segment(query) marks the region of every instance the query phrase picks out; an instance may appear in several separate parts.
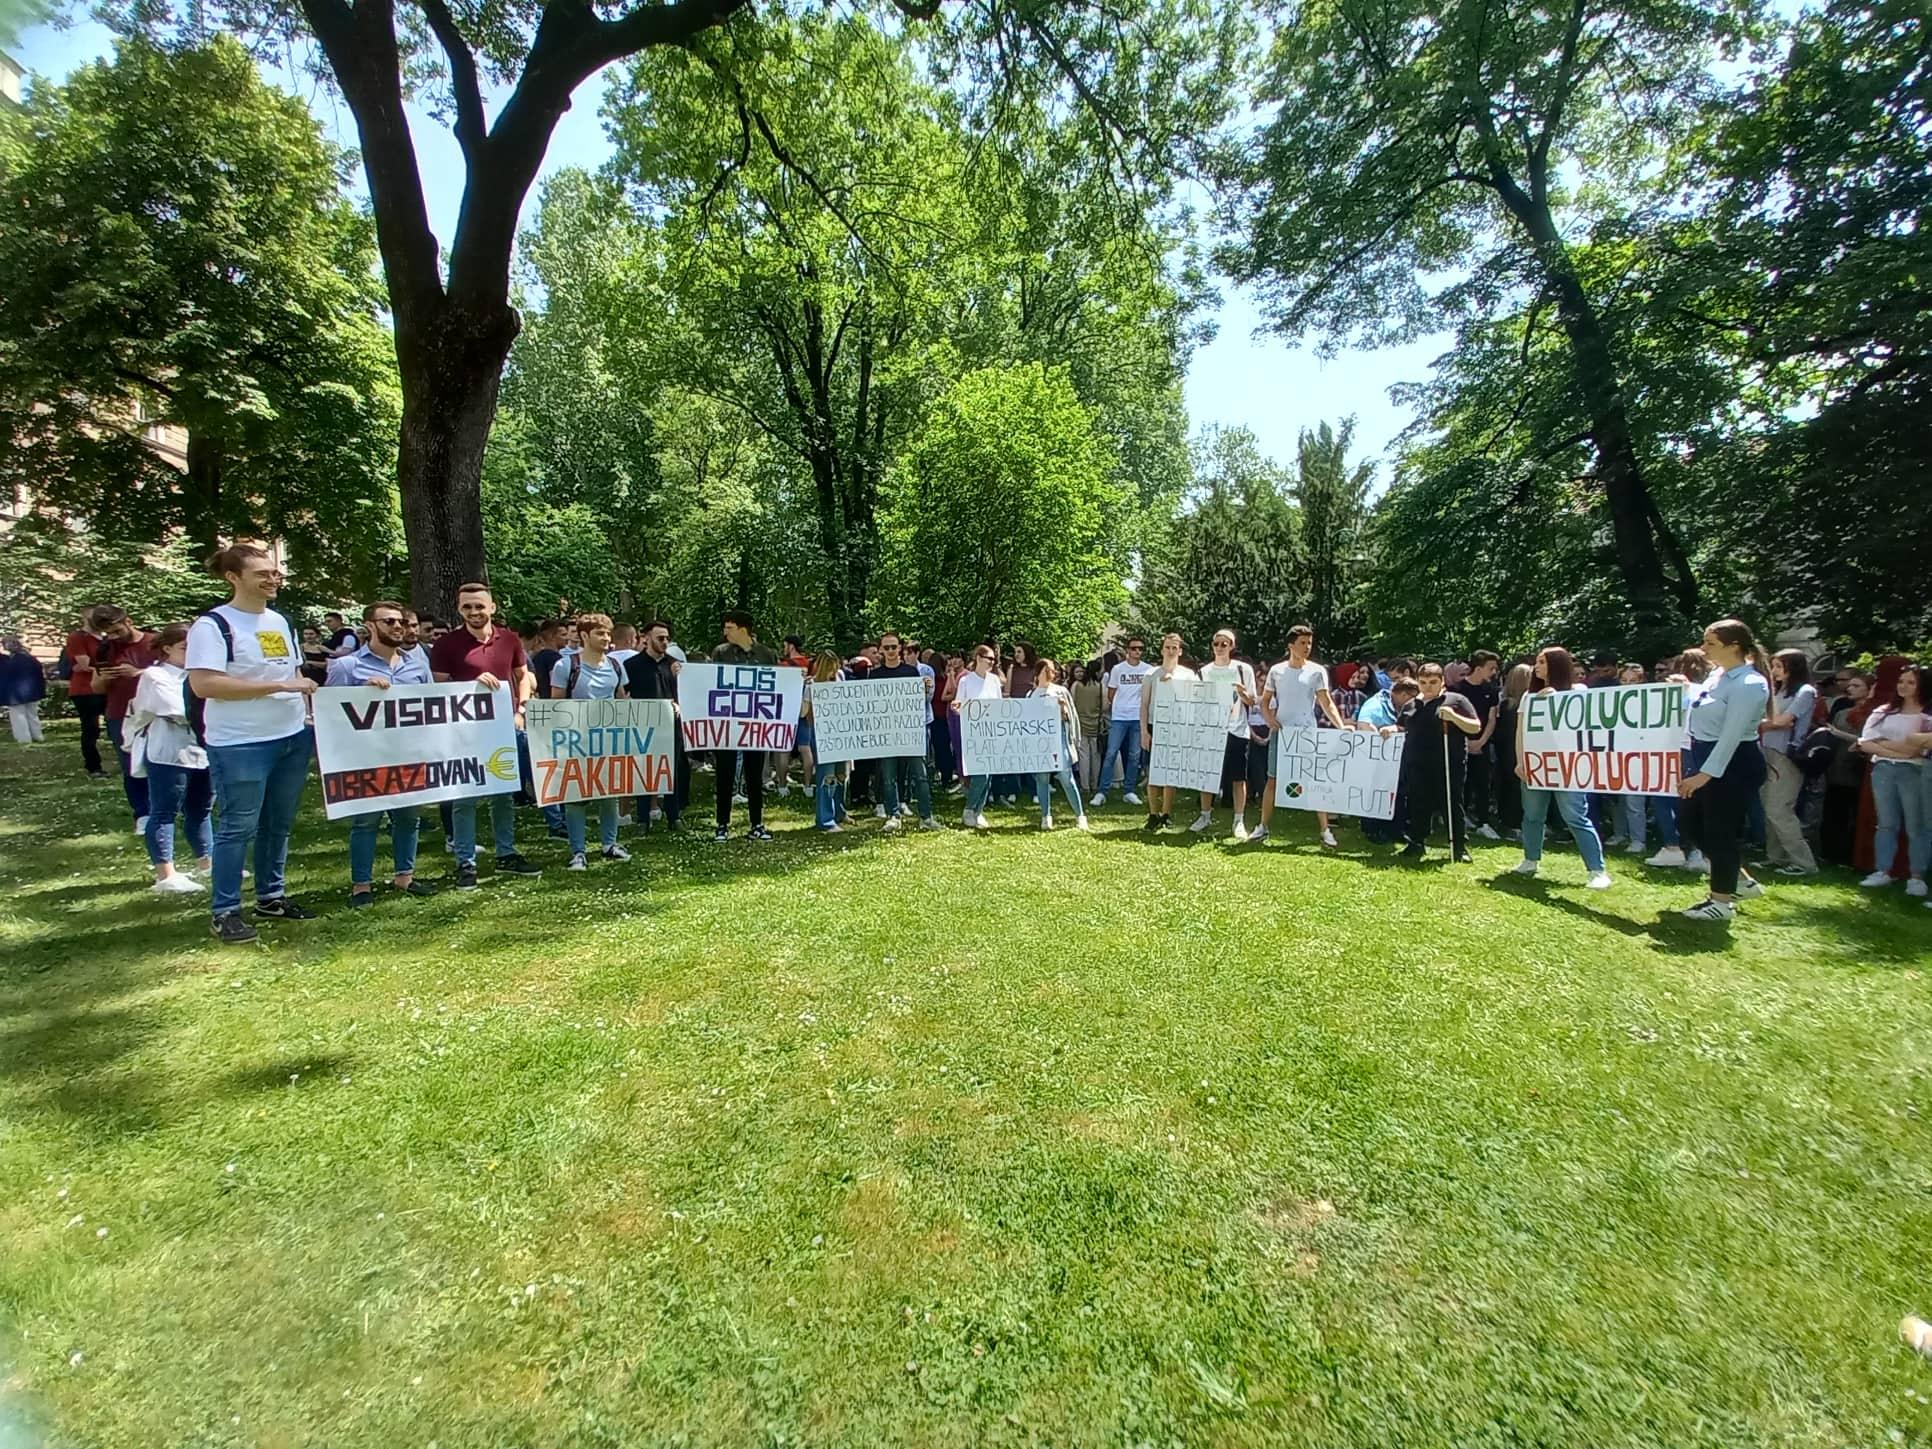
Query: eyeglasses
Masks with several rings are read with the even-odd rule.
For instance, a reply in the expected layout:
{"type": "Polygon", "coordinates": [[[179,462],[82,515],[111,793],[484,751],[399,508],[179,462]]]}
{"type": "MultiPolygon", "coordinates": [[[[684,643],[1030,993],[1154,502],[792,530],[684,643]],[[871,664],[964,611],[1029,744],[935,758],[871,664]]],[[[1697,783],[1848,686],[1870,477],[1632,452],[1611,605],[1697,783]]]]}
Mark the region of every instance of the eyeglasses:
{"type": "Polygon", "coordinates": [[[399,616],[378,616],[369,621],[374,625],[381,626],[402,626],[405,621],[399,616]]]}
{"type": "Polygon", "coordinates": [[[992,663],[995,657],[990,653],[981,653],[976,656],[977,661],[992,663]]]}

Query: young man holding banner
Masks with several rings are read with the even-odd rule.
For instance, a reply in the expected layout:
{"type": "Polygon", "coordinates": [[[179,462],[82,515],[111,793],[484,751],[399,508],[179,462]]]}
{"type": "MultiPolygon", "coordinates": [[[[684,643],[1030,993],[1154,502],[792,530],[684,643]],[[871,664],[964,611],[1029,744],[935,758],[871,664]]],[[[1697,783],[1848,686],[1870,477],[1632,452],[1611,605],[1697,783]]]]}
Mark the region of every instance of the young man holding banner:
{"type": "MultiPolygon", "coordinates": [[[[720,843],[728,839],[734,792],[734,776],[741,768],[750,825],[746,838],[763,843],[773,838],[763,823],[763,800],[767,751],[720,749],[714,753],[716,788],[716,827],[713,838],[720,843]]],[[[773,649],[757,640],[751,614],[738,610],[727,610],[722,617],[724,641],[714,648],[710,656],[713,663],[741,665],[748,664],[776,666],[778,661],[773,649]]]]}
{"type": "MultiPolygon", "coordinates": [[[[370,687],[385,691],[396,684],[427,684],[433,682],[420,650],[409,647],[409,615],[402,605],[391,601],[378,601],[366,606],[362,616],[369,629],[369,642],[350,653],[331,660],[326,677],[327,687],[370,687]]],[[[392,842],[393,885],[396,890],[419,898],[436,895],[435,888],[414,879],[419,835],[419,806],[409,805],[365,812],[352,817],[349,839],[352,908],[364,908],[373,904],[373,877],[378,831],[384,814],[389,818],[392,842]]]]}
{"type": "MultiPolygon", "coordinates": [[[[926,759],[922,753],[879,759],[878,766],[885,816],[884,830],[891,832],[900,829],[900,805],[903,790],[909,786],[922,828],[933,831],[942,828],[933,815],[926,759]]],[[[888,631],[880,637],[881,663],[871,671],[870,679],[917,678],[922,680],[926,711],[929,715],[935,682],[930,672],[905,659],[902,638],[896,633],[888,631]]]]}
{"type": "MultiPolygon", "coordinates": [[[[629,697],[625,672],[609,653],[613,622],[604,614],[585,614],[576,620],[582,645],[576,653],[561,655],[554,663],[550,680],[551,698],[562,700],[609,700],[629,697]]],[[[571,854],[567,869],[580,872],[587,868],[587,801],[569,801],[563,807],[571,854]]],[[[613,862],[627,861],[631,856],[618,842],[619,814],[618,798],[613,795],[597,799],[603,859],[613,862]]]]}
{"type": "MultiPolygon", "coordinates": [[[[519,735],[524,727],[524,704],[535,694],[535,683],[522,642],[515,632],[494,624],[495,602],[486,584],[474,582],[461,585],[456,602],[464,627],[440,637],[430,651],[431,665],[435,682],[473,682],[490,692],[507,683],[519,735]]],[[[498,875],[531,878],[542,873],[516,851],[514,802],[509,794],[489,795],[498,875]]],[[[463,891],[478,888],[475,859],[478,802],[472,798],[453,803],[451,819],[452,847],[457,859],[456,888],[463,891]]]]}
{"type": "MultiPolygon", "coordinates": [[[[1264,843],[1269,836],[1275,807],[1274,781],[1278,771],[1278,748],[1284,726],[1305,726],[1313,720],[1319,708],[1335,729],[1348,729],[1331,697],[1326,668],[1311,660],[1314,637],[1311,625],[1299,624],[1289,630],[1286,659],[1269,669],[1260,700],[1276,750],[1269,752],[1269,787],[1262,792],[1260,825],[1249,837],[1250,843],[1264,843]]],[[[1317,811],[1321,844],[1332,849],[1338,845],[1326,811],[1317,811]]]]}

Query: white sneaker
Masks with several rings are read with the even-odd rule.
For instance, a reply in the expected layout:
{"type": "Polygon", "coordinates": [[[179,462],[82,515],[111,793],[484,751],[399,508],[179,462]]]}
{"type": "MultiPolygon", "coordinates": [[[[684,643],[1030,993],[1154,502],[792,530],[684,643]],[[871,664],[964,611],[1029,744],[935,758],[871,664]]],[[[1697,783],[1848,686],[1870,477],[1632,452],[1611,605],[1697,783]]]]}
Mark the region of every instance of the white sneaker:
{"type": "Polygon", "coordinates": [[[568,871],[581,872],[587,869],[586,855],[580,852],[572,854],[566,867],[568,871]]]}
{"type": "Polygon", "coordinates": [[[1608,890],[1613,884],[1612,877],[1606,872],[1601,871],[1591,874],[1586,882],[1586,888],[1594,890],[1608,890]]]}
{"type": "Polygon", "coordinates": [[[1682,912],[1682,916],[1688,919],[1701,921],[1724,922],[1732,920],[1735,915],[1735,907],[1729,903],[1708,899],[1682,912]]]}
{"type": "Polygon", "coordinates": [[[1126,804],[1139,806],[1142,802],[1134,791],[1128,790],[1123,797],[1126,804]]]}
{"type": "Polygon", "coordinates": [[[820,827],[822,833],[843,833],[843,827],[836,820],[826,825],[820,827]]]}
{"type": "Polygon", "coordinates": [[[1247,838],[1247,843],[1252,844],[1264,843],[1269,837],[1270,832],[1267,826],[1261,824],[1247,838]]]}
{"type": "Polygon", "coordinates": [[[1474,833],[1484,839],[1491,841],[1498,841],[1502,838],[1490,824],[1484,823],[1476,828],[1474,833]]]}
{"type": "Polygon", "coordinates": [[[775,791],[776,797],[782,799],[789,796],[791,788],[789,784],[782,784],[777,786],[775,791]]]}
{"type": "Polygon", "coordinates": [[[1191,833],[1201,833],[1211,828],[1213,822],[1210,814],[1206,812],[1201,812],[1189,828],[1191,833]]]}
{"type": "Polygon", "coordinates": [[[1076,817],[1075,825],[1076,829],[1087,832],[1090,828],[1088,817],[1083,813],[1076,817]]]}
{"type": "Polygon", "coordinates": [[[186,894],[199,892],[203,889],[202,885],[183,874],[177,872],[168,877],[156,879],[150,887],[151,891],[162,894],[186,894]]]}
{"type": "Polygon", "coordinates": [[[985,830],[991,827],[983,810],[978,812],[975,818],[975,825],[977,829],[985,830]]]}
{"type": "Polygon", "coordinates": [[[1249,840],[1250,836],[1243,819],[1237,818],[1233,823],[1231,838],[1238,843],[1243,843],[1249,840]]]}
{"type": "Polygon", "coordinates": [[[1516,875],[1528,877],[1536,876],[1540,869],[1540,862],[1524,858],[1511,868],[1509,873],[1516,875]]]}
{"type": "Polygon", "coordinates": [[[1321,833],[1320,838],[1322,845],[1329,848],[1338,848],[1338,841],[1331,829],[1324,829],[1321,833]]]}
{"type": "Polygon", "coordinates": [[[887,810],[883,803],[878,803],[874,809],[874,814],[875,818],[884,819],[887,817],[887,810]]]}
{"type": "Polygon", "coordinates": [[[613,845],[603,849],[602,854],[604,859],[614,862],[621,862],[628,861],[631,857],[627,849],[619,845],[613,845]]]}
{"type": "Polygon", "coordinates": [[[1107,803],[1107,798],[1104,792],[1095,795],[1091,802],[1095,808],[1103,806],[1107,803]]]}
{"type": "Polygon", "coordinates": [[[136,818],[134,825],[134,834],[139,837],[144,835],[148,824],[148,816],[143,815],[136,818]]]}
{"type": "Polygon", "coordinates": [[[928,815],[921,823],[921,828],[928,831],[938,831],[944,828],[942,824],[934,817],[928,815]]]}
{"type": "Polygon", "coordinates": [[[887,833],[895,833],[899,831],[901,827],[899,818],[896,815],[885,819],[882,830],[887,833]]]}
{"type": "Polygon", "coordinates": [[[1928,887],[1926,881],[1920,878],[1910,878],[1906,884],[1905,891],[1908,896],[1918,898],[1926,898],[1928,894],[1928,887]]]}
{"type": "Polygon", "coordinates": [[[1694,850],[1687,855],[1683,868],[1702,874],[1709,874],[1709,861],[1700,851],[1694,850]]]}
{"type": "Polygon", "coordinates": [[[1625,852],[1629,854],[1638,855],[1642,855],[1646,847],[1643,842],[1632,840],[1625,847],[1625,852]]]}
{"type": "Polygon", "coordinates": [[[911,819],[913,817],[910,805],[906,803],[901,803],[897,813],[900,819],[911,819]]]}
{"type": "Polygon", "coordinates": [[[1888,871],[1878,870],[1868,875],[1859,882],[1860,886],[1866,888],[1882,888],[1892,884],[1892,878],[1888,871]]]}
{"type": "Polygon", "coordinates": [[[1763,897],[1764,893],[1763,885],[1753,877],[1740,875],[1734,893],[1736,898],[1742,900],[1757,899],[1763,897]]]}
{"type": "Polygon", "coordinates": [[[1051,816],[1043,816],[1039,823],[1039,828],[1043,831],[1051,831],[1054,827],[1051,816]]]}
{"type": "Polygon", "coordinates": [[[1680,846],[1666,846],[1643,862],[1649,866],[1674,868],[1686,865],[1686,856],[1680,846]]]}

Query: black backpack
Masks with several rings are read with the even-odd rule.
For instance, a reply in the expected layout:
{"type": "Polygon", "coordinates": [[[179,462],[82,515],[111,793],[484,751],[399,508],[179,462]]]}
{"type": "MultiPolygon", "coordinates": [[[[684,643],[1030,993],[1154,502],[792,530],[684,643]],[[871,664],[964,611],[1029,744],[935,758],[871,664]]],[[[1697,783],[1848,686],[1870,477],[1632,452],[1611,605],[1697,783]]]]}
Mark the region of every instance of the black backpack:
{"type": "MultiPolygon", "coordinates": [[[[191,674],[185,688],[187,711],[190,726],[198,742],[205,746],[205,699],[193,689],[191,674]]],[[[236,659],[234,635],[228,621],[217,612],[209,611],[198,616],[196,621],[209,620],[221,635],[225,648],[226,662],[232,666],[236,659]]]]}

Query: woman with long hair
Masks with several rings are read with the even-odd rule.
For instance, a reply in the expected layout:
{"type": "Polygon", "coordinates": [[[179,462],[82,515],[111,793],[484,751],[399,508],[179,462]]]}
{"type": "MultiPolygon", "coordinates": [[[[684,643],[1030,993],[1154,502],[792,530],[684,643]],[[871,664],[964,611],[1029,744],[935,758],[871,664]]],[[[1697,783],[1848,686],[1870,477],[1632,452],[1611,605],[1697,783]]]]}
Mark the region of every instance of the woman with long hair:
{"type": "MultiPolygon", "coordinates": [[[[1708,867],[1702,853],[1693,846],[1687,850],[1681,826],[1681,797],[1660,795],[1654,801],[1661,843],[1661,849],[1644,862],[1651,867],[1680,868],[1702,871],[1708,867]]],[[[1684,690],[1686,714],[1706,688],[1711,665],[1701,649],[1693,647],[1682,652],[1672,663],[1665,682],[1677,684],[1684,690]]],[[[1687,747],[1682,753],[1682,775],[1691,773],[1690,752],[1687,747]]]]}
{"type": "Polygon", "coordinates": [[[139,676],[126,727],[131,769],[148,780],[149,806],[143,834],[154,872],[153,891],[166,894],[194,893],[203,887],[175,866],[175,820],[180,815],[197,867],[205,876],[212,868],[211,791],[206,755],[191,726],[186,690],[187,623],[172,623],[157,631],[151,648],[160,661],[144,669],[139,676]]]}
{"type": "Polygon", "coordinates": [[[1521,841],[1523,816],[1522,783],[1516,774],[1518,759],[1517,736],[1523,699],[1532,686],[1536,671],[1530,663],[1517,663],[1511,667],[1505,677],[1498,704],[1499,718],[1492,740],[1498,754],[1494,773],[1496,816],[1506,838],[1513,841],[1521,841]]]}
{"type": "Polygon", "coordinates": [[[1758,736],[1770,697],[1769,662],[1748,625],[1733,618],[1712,623],[1703,633],[1702,648],[1714,668],[1710,687],[1692,703],[1689,714],[1690,770],[1681,783],[1680,825],[1684,836],[1698,844],[1710,862],[1710,886],[1707,898],[1682,913],[1692,920],[1727,922],[1735,917],[1735,900],[1761,896],[1763,887],[1741,868],[1741,836],[1749,802],[1762,786],[1767,772],[1758,736]]]}
{"type": "MultiPolygon", "coordinates": [[[[1035,668],[1034,691],[1055,699],[1059,709],[1062,741],[1062,761],[1057,777],[1065,798],[1074,810],[1076,827],[1083,831],[1089,828],[1081,794],[1073,777],[1078,755],[1078,717],[1071,694],[1058,681],[1058,667],[1051,658],[1038,658],[1035,668]]],[[[1040,829],[1052,830],[1051,791],[1054,775],[1048,772],[1039,772],[1034,777],[1035,791],[1041,810],[1040,829]]]]}
{"type": "MultiPolygon", "coordinates": [[[[1511,871],[1516,875],[1533,876],[1539,872],[1549,813],[1553,806],[1569,829],[1586,867],[1588,889],[1608,889],[1613,883],[1606,869],[1604,845],[1589,814],[1586,797],[1581,791],[1553,790],[1534,787],[1522,753],[1527,710],[1519,707],[1516,722],[1514,775],[1520,784],[1523,858],[1511,871]]],[[[1538,653],[1523,699],[1584,690],[1573,656],[1562,646],[1548,646],[1538,653]]]]}
{"type": "Polygon", "coordinates": [[[1106,730],[1104,717],[1106,708],[1105,689],[1101,681],[1098,661],[1074,664],[1071,670],[1072,682],[1069,690],[1078,723],[1080,758],[1076,777],[1081,786],[1083,798],[1090,798],[1097,779],[1106,730]]]}
{"type": "Polygon", "coordinates": [[[1779,650],[1771,659],[1772,700],[1760,728],[1760,741],[1768,771],[1761,795],[1765,817],[1769,860],[1782,876],[1800,877],[1818,874],[1818,868],[1796,813],[1806,776],[1793,755],[1801,748],[1810,730],[1817,699],[1816,689],[1811,683],[1808,657],[1800,649],[1779,650]]]}
{"type": "Polygon", "coordinates": [[[1926,871],[1932,850],[1932,836],[1925,818],[1923,745],[1915,738],[1932,729],[1927,710],[1932,707],[1932,669],[1909,664],[1899,672],[1893,695],[1872,711],[1863,728],[1856,749],[1872,758],[1871,785],[1877,817],[1873,840],[1875,867],[1860,883],[1869,889],[1891,884],[1891,865],[1903,843],[1908,859],[1907,893],[1915,897],[1927,897],[1926,871]]]}
{"type": "Polygon", "coordinates": [[[1844,867],[1853,867],[1857,853],[1855,839],[1859,800],[1873,760],[1855,747],[1874,705],[1871,678],[1855,670],[1841,674],[1841,693],[1832,700],[1824,727],[1834,741],[1834,750],[1825,771],[1820,850],[1827,862],[1844,867]]]}
{"type": "MultiPolygon", "coordinates": [[[[1153,744],[1152,713],[1156,690],[1163,684],[1198,681],[1198,675],[1182,663],[1183,642],[1179,633],[1164,634],[1162,641],[1162,662],[1144,681],[1140,699],[1140,731],[1143,754],[1151,761],[1153,744]]],[[[1149,786],[1149,812],[1144,829],[1150,832],[1158,832],[1170,824],[1176,786],[1149,786]]]]}
{"type": "MultiPolygon", "coordinates": [[[[813,778],[815,802],[815,822],[818,829],[828,834],[842,831],[841,821],[847,816],[845,796],[845,770],[843,762],[825,762],[817,760],[813,755],[813,778]]],[[[812,684],[838,681],[845,677],[841,659],[834,651],[820,651],[813,661],[809,679],[805,682],[801,713],[801,737],[810,718],[812,684]]],[[[815,748],[815,743],[804,745],[807,751],[815,748]]]]}
{"type": "MultiPolygon", "coordinates": [[[[959,717],[966,705],[980,699],[1002,698],[1003,680],[995,668],[996,656],[992,644],[982,643],[973,649],[971,669],[959,677],[951,708],[955,717],[956,730],[963,744],[963,721],[959,717]]],[[[988,775],[968,776],[961,771],[966,787],[966,795],[963,824],[966,828],[984,830],[988,826],[983,809],[995,778],[988,775]]]]}

